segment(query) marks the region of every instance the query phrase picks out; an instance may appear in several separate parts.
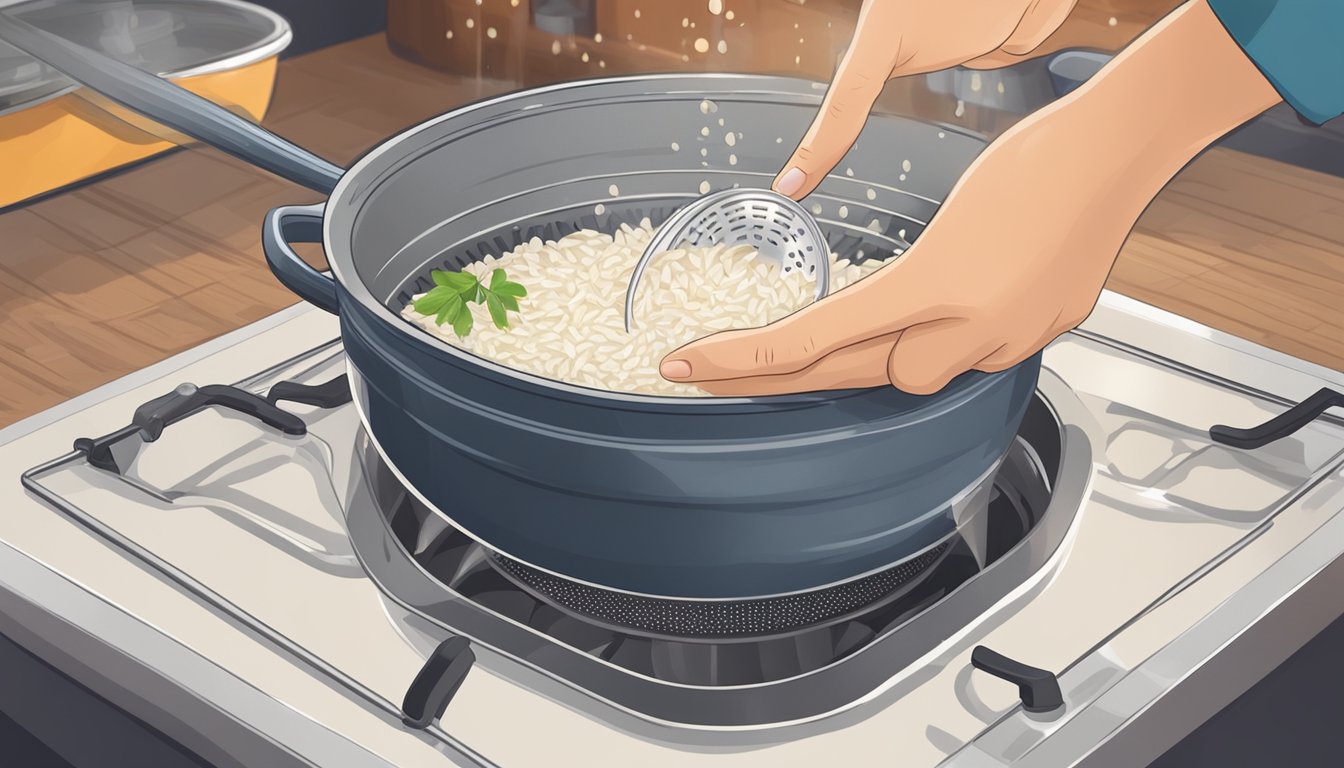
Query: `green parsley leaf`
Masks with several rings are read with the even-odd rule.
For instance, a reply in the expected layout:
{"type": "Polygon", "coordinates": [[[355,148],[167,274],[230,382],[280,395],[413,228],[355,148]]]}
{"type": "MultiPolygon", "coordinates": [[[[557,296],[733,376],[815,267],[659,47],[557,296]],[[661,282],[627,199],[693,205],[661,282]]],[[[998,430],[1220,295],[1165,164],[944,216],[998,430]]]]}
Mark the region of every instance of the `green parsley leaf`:
{"type": "Polygon", "coordinates": [[[441,326],[446,322],[454,322],[457,316],[461,313],[468,310],[467,309],[459,294],[450,293],[437,315],[435,323],[441,326]]]}
{"type": "Polygon", "coordinates": [[[414,303],[416,311],[425,315],[435,315],[437,325],[450,324],[460,339],[469,334],[475,323],[469,303],[485,304],[495,325],[502,329],[508,326],[508,311],[519,311],[518,298],[528,295],[522,286],[508,280],[504,269],[494,269],[487,288],[471,273],[436,270],[430,274],[436,286],[414,303]]]}
{"type": "Polygon", "coordinates": [[[457,293],[436,287],[415,301],[414,306],[415,311],[423,315],[436,315],[450,299],[457,298],[457,293]]]}
{"type": "Polygon", "coordinates": [[[474,288],[478,285],[478,281],[471,273],[436,270],[430,274],[436,285],[446,287],[458,292],[463,292],[474,288]]]}
{"type": "Polygon", "coordinates": [[[499,296],[493,293],[487,293],[485,302],[495,326],[502,329],[507,327],[508,323],[506,310],[501,301],[499,296]]]}
{"type": "Polygon", "coordinates": [[[452,326],[454,331],[459,338],[464,338],[471,332],[474,322],[473,316],[469,308],[464,303],[461,310],[452,322],[452,326]]]}
{"type": "Polygon", "coordinates": [[[522,298],[527,296],[527,291],[522,285],[512,282],[505,282],[496,288],[492,288],[493,292],[502,295],[518,298],[522,298]]]}

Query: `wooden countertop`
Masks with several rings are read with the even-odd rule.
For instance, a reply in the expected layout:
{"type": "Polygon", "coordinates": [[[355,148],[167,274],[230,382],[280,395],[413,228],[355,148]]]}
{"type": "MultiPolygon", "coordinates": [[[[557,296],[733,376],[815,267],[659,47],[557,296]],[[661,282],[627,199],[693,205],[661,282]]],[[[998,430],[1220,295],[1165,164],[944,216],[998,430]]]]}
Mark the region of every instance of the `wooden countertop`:
{"type": "MultiPolygon", "coordinates": [[[[0,427],[296,303],[294,297],[271,277],[260,252],[259,225],[265,212],[276,204],[315,202],[317,196],[209,149],[193,147],[0,215],[0,427]]],[[[1134,230],[1112,274],[1108,287],[1234,334],[1337,369],[1344,364],[1344,180],[1225,150],[1212,150],[1193,163],[1154,202],[1134,230]]],[[[456,105],[514,87],[440,74],[390,55],[382,35],[347,43],[282,62],[274,104],[264,125],[338,162],[347,163],[385,137],[456,105]]]]}

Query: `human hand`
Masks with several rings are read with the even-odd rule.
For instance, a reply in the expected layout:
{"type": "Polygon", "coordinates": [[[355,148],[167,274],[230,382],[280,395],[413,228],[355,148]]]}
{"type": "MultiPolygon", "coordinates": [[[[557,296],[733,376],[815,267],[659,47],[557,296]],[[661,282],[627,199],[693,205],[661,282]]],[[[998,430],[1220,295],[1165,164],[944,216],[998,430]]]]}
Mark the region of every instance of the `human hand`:
{"type": "Polygon", "coordinates": [[[665,358],[660,372],[670,380],[692,382],[715,395],[743,396],[892,385],[913,393],[929,395],[966,370],[998,371],[1025,359],[1086,318],[1133,223],[1168,179],[1212,141],[1280,100],[1279,96],[1231,38],[1202,0],[1193,0],[1160,22],[1082,88],[1015,125],[976,159],[913,247],[866,279],[767,327],[716,334],[678,349],[665,358]]]}
{"type": "Polygon", "coordinates": [[[892,385],[915,394],[931,394],[965,370],[1000,371],[1030,356],[1058,334],[1075,326],[1090,312],[1132,220],[1108,211],[1109,174],[1091,175],[1096,166],[1087,162],[1090,138],[1048,123],[996,144],[982,154],[921,237],[906,253],[860,282],[764,328],[715,334],[669,354],[661,369],[669,380],[691,381],[714,395],[740,396],[892,385]]]}
{"type": "Polygon", "coordinates": [[[1035,49],[1062,24],[1077,0],[999,0],[989,3],[978,0],[866,0],[859,17],[854,38],[840,65],[816,119],[772,187],[779,193],[799,200],[811,192],[852,146],[886,81],[894,77],[932,72],[958,65],[987,68],[1005,65],[1035,49]]]}

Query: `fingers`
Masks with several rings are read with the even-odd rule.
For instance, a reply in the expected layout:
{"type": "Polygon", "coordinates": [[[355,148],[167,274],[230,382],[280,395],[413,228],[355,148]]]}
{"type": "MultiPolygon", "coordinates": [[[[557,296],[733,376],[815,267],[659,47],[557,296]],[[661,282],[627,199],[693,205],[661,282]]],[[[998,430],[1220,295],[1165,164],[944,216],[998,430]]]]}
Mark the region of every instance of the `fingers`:
{"type": "Polygon", "coordinates": [[[913,262],[905,262],[903,257],[866,279],[792,315],[762,328],[719,333],[691,343],[667,355],[659,371],[669,380],[699,382],[761,376],[774,376],[799,372],[821,359],[859,342],[900,331],[908,326],[941,317],[942,308],[935,304],[925,304],[928,294],[899,289],[901,285],[929,285],[911,276],[913,262]]]}
{"type": "Polygon", "coordinates": [[[969,69],[984,70],[989,70],[1009,67],[1023,62],[1027,57],[1007,53],[1000,49],[962,63],[963,66],[969,69]]]}
{"type": "Polygon", "coordinates": [[[1036,49],[1061,26],[1076,4],[1076,0],[1047,0],[1030,4],[1020,22],[1004,43],[1000,46],[1000,50],[1011,55],[1022,56],[1036,49]]]}
{"type": "Polygon", "coordinates": [[[879,386],[887,384],[886,364],[892,348],[899,337],[898,333],[866,340],[838,351],[797,372],[770,376],[759,376],[703,382],[699,386],[711,394],[721,396],[760,396],[879,386]]]}
{"type": "Polygon", "coordinates": [[[959,319],[934,322],[908,329],[893,347],[887,363],[887,375],[891,384],[904,391],[922,395],[934,394],[947,385],[953,378],[973,368],[1000,347],[1001,342],[987,332],[983,325],[959,319]]]}
{"type": "Polygon", "coordinates": [[[669,354],[660,365],[660,374],[672,381],[703,382],[788,374],[800,371],[825,356],[831,350],[818,344],[816,338],[803,329],[790,326],[788,319],[761,328],[718,333],[691,343],[669,354]]]}
{"type": "Polygon", "coordinates": [[[893,25],[881,17],[890,13],[891,4],[867,2],[861,13],[852,42],[840,64],[819,112],[806,135],[773,183],[775,192],[799,200],[810,193],[849,150],[863,128],[868,114],[892,71],[898,53],[899,41],[892,38],[893,25]]]}

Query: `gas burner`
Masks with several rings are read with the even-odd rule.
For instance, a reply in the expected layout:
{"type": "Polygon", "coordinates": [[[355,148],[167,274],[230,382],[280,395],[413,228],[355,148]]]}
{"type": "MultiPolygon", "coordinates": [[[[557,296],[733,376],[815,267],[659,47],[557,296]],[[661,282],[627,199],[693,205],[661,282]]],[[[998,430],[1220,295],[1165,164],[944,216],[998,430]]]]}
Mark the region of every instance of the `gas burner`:
{"type": "Polygon", "coordinates": [[[490,556],[490,563],[521,588],[575,616],[619,631],[665,639],[759,639],[826,626],[875,610],[914,589],[926,574],[953,548],[951,539],[882,572],[818,590],[758,599],[703,601],[659,598],[612,591],[564,579],[494,552],[490,556]]]}
{"type": "Polygon", "coordinates": [[[489,550],[409,493],[362,432],[356,446],[368,494],[366,502],[347,509],[347,524],[354,550],[390,601],[598,697],[644,716],[689,725],[744,726],[803,719],[847,706],[961,629],[1042,567],[1071,523],[1079,500],[1057,498],[1051,491],[1067,460],[1062,428],[1047,400],[1039,394],[1032,402],[1017,438],[994,479],[981,542],[975,547],[958,534],[922,554],[879,573],[818,592],[756,600],[703,602],[652,598],[612,592],[566,580],[489,550]]]}

